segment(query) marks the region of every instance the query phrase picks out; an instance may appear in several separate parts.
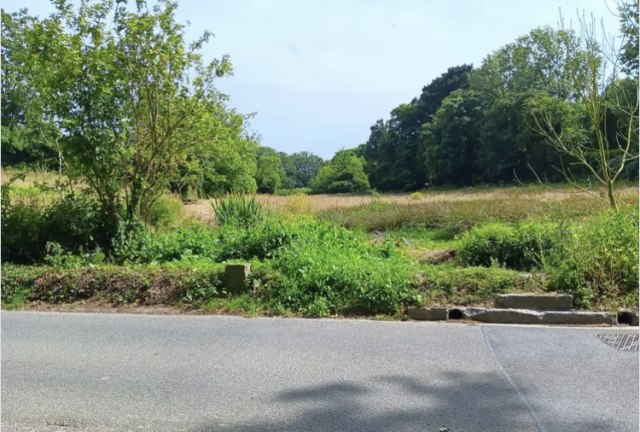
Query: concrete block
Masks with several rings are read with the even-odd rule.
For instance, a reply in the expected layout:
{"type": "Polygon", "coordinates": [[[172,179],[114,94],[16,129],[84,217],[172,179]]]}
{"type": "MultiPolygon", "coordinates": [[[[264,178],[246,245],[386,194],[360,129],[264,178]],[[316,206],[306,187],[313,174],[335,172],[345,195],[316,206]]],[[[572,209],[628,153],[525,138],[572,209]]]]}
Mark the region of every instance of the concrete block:
{"type": "Polygon", "coordinates": [[[516,324],[540,324],[542,312],[532,311],[534,310],[508,309],[496,309],[474,308],[465,308],[463,312],[464,319],[489,323],[516,324]]]}
{"type": "Polygon", "coordinates": [[[225,285],[228,292],[234,293],[241,292],[244,288],[244,283],[246,279],[250,272],[250,264],[230,264],[225,267],[225,285]]]}
{"type": "Polygon", "coordinates": [[[552,312],[544,312],[541,321],[542,324],[554,324],[577,325],[599,325],[604,324],[613,325],[617,324],[617,314],[608,312],[569,311],[567,312],[562,312],[554,311],[552,312]]]}
{"type": "Polygon", "coordinates": [[[566,294],[536,294],[523,293],[519,294],[507,294],[499,295],[495,301],[495,306],[498,308],[523,309],[559,311],[565,311],[570,310],[573,302],[573,296],[566,294]]]}
{"type": "Polygon", "coordinates": [[[408,314],[411,319],[418,320],[447,320],[448,312],[447,308],[441,307],[415,307],[408,310],[408,314]]]}

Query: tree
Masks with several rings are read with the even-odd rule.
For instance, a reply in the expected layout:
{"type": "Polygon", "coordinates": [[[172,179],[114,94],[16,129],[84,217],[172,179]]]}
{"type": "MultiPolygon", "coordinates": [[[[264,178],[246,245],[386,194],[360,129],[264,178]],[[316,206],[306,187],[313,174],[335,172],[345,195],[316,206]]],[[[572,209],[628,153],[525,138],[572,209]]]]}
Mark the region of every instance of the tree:
{"type": "Polygon", "coordinates": [[[533,30],[487,56],[480,67],[469,75],[470,88],[481,93],[484,104],[477,149],[478,182],[501,183],[512,181],[556,180],[560,177],[552,166],[560,161],[560,153],[548,146],[540,136],[529,128],[530,116],[530,99],[543,95],[563,101],[572,101],[578,93],[571,78],[577,72],[578,64],[573,60],[572,53],[580,52],[580,40],[572,31],[556,30],[549,27],[540,27],[533,30]]]}
{"type": "Polygon", "coordinates": [[[343,193],[364,192],[370,190],[370,185],[364,170],[364,159],[358,156],[357,157],[355,148],[348,150],[341,150],[336,153],[330,162],[322,167],[314,179],[311,183],[311,188],[314,193],[343,193]]]}
{"type": "Polygon", "coordinates": [[[421,95],[406,104],[402,104],[391,111],[391,116],[388,122],[378,121],[371,128],[371,133],[367,142],[364,146],[363,154],[366,160],[367,172],[373,186],[381,190],[414,190],[424,187],[427,177],[424,161],[421,157],[424,153],[421,131],[422,126],[432,120],[443,100],[454,91],[467,86],[467,76],[472,68],[470,64],[450,68],[444,73],[422,89],[421,95]]]}
{"type": "Polygon", "coordinates": [[[57,156],[60,131],[53,119],[54,113],[53,105],[56,101],[54,94],[38,91],[47,83],[42,81],[53,74],[46,73],[42,64],[61,53],[59,28],[55,25],[44,25],[36,18],[28,15],[26,9],[13,14],[7,14],[2,9],[2,45],[1,49],[2,63],[2,84],[1,88],[2,108],[1,118],[2,160],[3,167],[22,163],[50,165],[61,162],[57,156]]]}
{"type": "Polygon", "coordinates": [[[622,70],[633,79],[637,79],[639,71],[639,51],[640,47],[639,26],[639,4],[638,0],[629,0],[618,3],[618,9],[621,29],[621,33],[623,38],[621,42],[621,53],[622,70]]]}
{"type": "Polygon", "coordinates": [[[185,197],[197,196],[202,197],[220,196],[231,192],[244,193],[255,193],[257,189],[256,180],[256,155],[258,147],[257,138],[245,134],[244,129],[246,118],[233,110],[228,110],[221,104],[212,104],[211,121],[206,122],[208,129],[202,131],[204,138],[201,143],[190,151],[187,159],[180,164],[180,174],[172,183],[172,190],[180,193],[185,197]]]}
{"type": "Polygon", "coordinates": [[[477,170],[476,163],[476,153],[478,149],[483,106],[482,95],[476,91],[458,89],[445,98],[432,121],[423,125],[424,145],[424,158],[429,180],[435,185],[455,185],[460,186],[472,184],[477,170]]]}
{"type": "Polygon", "coordinates": [[[258,192],[265,193],[273,193],[280,188],[282,182],[283,174],[279,155],[274,149],[267,147],[259,147],[257,155],[257,161],[256,180],[258,192]]]}
{"type": "MultiPolygon", "coordinates": [[[[630,85],[619,77],[625,53],[624,47],[616,46],[613,40],[598,34],[595,19],[588,20],[583,16],[580,20],[582,43],[581,48],[568,51],[576,66],[569,78],[572,85],[576,90],[575,101],[558,101],[542,94],[531,104],[532,116],[532,127],[543,137],[552,148],[571,159],[574,165],[582,167],[598,182],[606,187],[608,204],[614,209],[618,207],[614,189],[616,181],[623,174],[626,164],[638,158],[638,99],[637,82],[630,85]],[[614,112],[617,118],[615,135],[606,130],[610,123],[607,117],[614,112]],[[581,122],[586,126],[583,130],[578,129],[581,122]]],[[[568,180],[577,185],[571,166],[564,166],[561,170],[568,180]]]]}
{"type": "Polygon", "coordinates": [[[284,174],[283,182],[282,186],[287,189],[308,187],[315,176],[324,163],[323,159],[311,153],[302,151],[288,155],[285,153],[279,153],[281,164],[284,174]]]}
{"type": "MultiPolygon", "coordinates": [[[[113,2],[109,0],[81,1],[77,10],[65,0],[57,0],[56,12],[35,26],[24,25],[26,52],[37,53],[37,68],[19,68],[19,81],[29,82],[36,87],[37,102],[42,106],[38,115],[59,129],[61,151],[72,175],[81,176],[98,197],[109,219],[117,220],[123,203],[127,219],[145,218],[156,199],[182,174],[195,150],[215,146],[225,123],[216,119],[225,99],[214,87],[214,80],[231,72],[231,66],[227,57],[205,62],[199,52],[211,35],[207,33],[189,45],[184,38],[184,26],[175,21],[176,4],[166,0],[159,0],[153,7],[140,0],[131,8],[124,2],[113,2]]],[[[17,57],[9,51],[9,65],[17,57]]]]}

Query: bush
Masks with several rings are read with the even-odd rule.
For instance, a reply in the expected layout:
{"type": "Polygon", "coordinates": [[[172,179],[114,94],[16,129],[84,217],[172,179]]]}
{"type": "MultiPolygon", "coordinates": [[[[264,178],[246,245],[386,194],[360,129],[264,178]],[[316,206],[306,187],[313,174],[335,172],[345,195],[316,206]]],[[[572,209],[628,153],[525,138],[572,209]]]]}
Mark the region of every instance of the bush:
{"type": "Polygon", "coordinates": [[[250,230],[246,229],[240,229],[234,226],[228,226],[222,227],[219,233],[220,247],[219,260],[240,259],[246,260],[255,259],[262,260],[274,257],[277,252],[282,248],[288,245],[304,231],[307,222],[285,222],[274,217],[270,217],[250,230]]]}
{"type": "Polygon", "coordinates": [[[153,227],[162,229],[171,228],[177,226],[184,217],[184,208],[181,197],[173,195],[163,195],[152,205],[147,216],[147,222],[153,227]]]}
{"type": "Polygon", "coordinates": [[[62,199],[47,207],[34,203],[19,202],[12,205],[8,199],[3,200],[2,215],[2,257],[5,261],[17,263],[32,263],[41,262],[46,254],[46,243],[50,242],[58,244],[65,252],[75,253],[87,253],[97,249],[105,231],[105,222],[98,203],[88,195],[82,194],[68,194],[62,199]]]}
{"type": "Polygon", "coordinates": [[[44,261],[47,265],[58,268],[77,268],[102,264],[105,260],[105,254],[99,249],[92,251],[74,254],[66,250],[57,242],[47,242],[46,247],[46,256],[44,257],[44,261]]]}
{"type": "Polygon", "coordinates": [[[573,224],[565,227],[559,234],[554,248],[545,255],[544,268],[549,276],[548,287],[573,294],[577,305],[586,308],[610,308],[624,307],[638,310],[638,207],[632,206],[616,211],[609,211],[586,220],[581,224],[573,224]]]}
{"type": "Polygon", "coordinates": [[[280,249],[270,264],[272,274],[262,282],[258,294],[275,311],[292,311],[311,316],[324,316],[336,313],[351,313],[364,314],[391,313],[397,311],[408,295],[413,273],[413,265],[390,244],[372,245],[363,236],[329,224],[314,222],[308,223],[288,247],[280,249]]]}
{"type": "Polygon", "coordinates": [[[263,210],[261,204],[256,201],[255,197],[249,198],[240,194],[231,194],[221,199],[215,199],[211,201],[216,221],[220,225],[230,225],[243,228],[248,228],[258,223],[263,217],[263,210]]]}
{"type": "Polygon", "coordinates": [[[471,229],[461,236],[457,253],[457,258],[461,264],[469,266],[492,266],[496,265],[518,270],[530,270],[541,266],[541,254],[552,246],[556,228],[553,224],[532,223],[523,223],[513,226],[502,224],[493,223],[471,229]]]}
{"type": "Polygon", "coordinates": [[[59,243],[64,249],[73,253],[95,249],[97,245],[95,238],[96,232],[100,226],[101,216],[99,203],[85,194],[68,194],[61,200],[57,202],[47,209],[45,215],[45,225],[47,241],[59,243]]]}
{"type": "Polygon", "coordinates": [[[112,254],[113,262],[121,264],[125,263],[134,264],[163,263],[196,257],[205,258],[213,261],[217,260],[220,254],[221,248],[218,232],[201,223],[195,223],[175,229],[171,231],[150,233],[146,230],[143,224],[139,222],[131,223],[122,222],[122,226],[115,239],[112,254]]]}
{"type": "Polygon", "coordinates": [[[217,260],[220,254],[221,248],[218,233],[206,226],[201,224],[193,224],[169,232],[152,235],[148,245],[148,250],[150,259],[159,263],[184,259],[186,257],[194,256],[217,260]]]}
{"type": "Polygon", "coordinates": [[[41,261],[45,253],[45,247],[47,240],[47,234],[45,229],[46,221],[44,213],[41,207],[36,204],[19,203],[3,208],[2,217],[1,248],[2,260],[6,262],[23,263],[23,264],[41,261]]]}

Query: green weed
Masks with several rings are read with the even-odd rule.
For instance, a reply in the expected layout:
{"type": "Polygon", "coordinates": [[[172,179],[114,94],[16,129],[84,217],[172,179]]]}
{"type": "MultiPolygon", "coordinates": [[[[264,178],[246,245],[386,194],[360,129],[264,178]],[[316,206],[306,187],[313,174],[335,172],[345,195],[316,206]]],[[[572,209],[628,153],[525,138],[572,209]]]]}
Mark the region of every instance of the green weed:
{"type": "Polygon", "coordinates": [[[248,228],[253,226],[263,219],[263,210],[261,204],[256,201],[255,197],[250,198],[244,195],[238,194],[230,194],[223,198],[210,200],[217,224],[221,226],[229,225],[242,228],[248,228]]]}

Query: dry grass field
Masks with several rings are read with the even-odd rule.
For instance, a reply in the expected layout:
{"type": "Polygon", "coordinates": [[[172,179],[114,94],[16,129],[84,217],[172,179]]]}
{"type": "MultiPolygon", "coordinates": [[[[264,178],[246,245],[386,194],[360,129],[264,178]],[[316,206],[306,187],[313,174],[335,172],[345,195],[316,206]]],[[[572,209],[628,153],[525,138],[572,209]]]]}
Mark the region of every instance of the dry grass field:
{"type": "MultiPolygon", "coordinates": [[[[370,230],[394,228],[404,224],[440,225],[443,220],[466,227],[474,221],[496,220],[513,221],[529,218],[545,218],[562,219],[580,217],[599,212],[608,208],[604,189],[594,189],[588,193],[569,186],[535,186],[480,188],[471,188],[446,191],[431,191],[401,194],[367,195],[297,195],[286,196],[257,195],[257,199],[267,208],[296,215],[301,214],[323,215],[342,225],[350,227],[357,226],[370,230]]],[[[213,216],[211,205],[207,199],[185,205],[186,215],[203,220],[211,220],[213,216]]],[[[626,185],[618,189],[618,198],[621,203],[638,202],[638,190],[636,186],[626,185]]]]}

